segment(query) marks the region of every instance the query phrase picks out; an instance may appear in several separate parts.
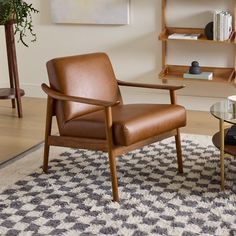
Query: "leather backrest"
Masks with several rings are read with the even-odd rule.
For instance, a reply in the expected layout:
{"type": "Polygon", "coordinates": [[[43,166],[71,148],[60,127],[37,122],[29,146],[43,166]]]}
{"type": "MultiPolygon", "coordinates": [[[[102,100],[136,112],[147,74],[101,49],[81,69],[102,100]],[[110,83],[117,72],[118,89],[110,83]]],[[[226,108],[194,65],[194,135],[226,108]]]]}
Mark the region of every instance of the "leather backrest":
{"type": "MultiPolygon", "coordinates": [[[[111,101],[121,100],[119,88],[115,76],[111,63],[108,57],[105,53],[92,53],[94,54],[89,54],[59,58],[53,59],[47,62],[47,69],[51,88],[52,88],[64,94],[74,96],[111,101]]],[[[56,112],[57,116],[60,116],[60,120],[63,122],[88,113],[102,109],[101,107],[73,102],[58,102],[56,105],[56,112]]]]}

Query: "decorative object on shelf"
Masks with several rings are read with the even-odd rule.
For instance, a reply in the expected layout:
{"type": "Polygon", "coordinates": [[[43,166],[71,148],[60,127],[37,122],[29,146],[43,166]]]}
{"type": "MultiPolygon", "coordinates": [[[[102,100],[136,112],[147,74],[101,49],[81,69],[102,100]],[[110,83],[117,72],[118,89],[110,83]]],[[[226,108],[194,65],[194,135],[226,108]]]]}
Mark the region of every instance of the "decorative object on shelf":
{"type": "Polygon", "coordinates": [[[201,70],[198,62],[197,61],[193,61],[191,64],[189,71],[190,74],[201,74],[201,70]]]}
{"type": "Polygon", "coordinates": [[[17,40],[21,42],[27,47],[29,46],[28,45],[25,40],[25,37],[28,37],[27,33],[28,31],[31,36],[31,42],[37,41],[36,40],[36,35],[33,30],[32,13],[38,13],[39,11],[32,6],[33,5],[22,0],[0,0],[0,24],[4,24],[3,25],[7,24],[7,22],[12,21],[14,22],[15,34],[19,34],[19,40],[17,40]]]}
{"type": "Polygon", "coordinates": [[[130,1],[128,0],[68,0],[50,0],[51,6],[52,21],[55,23],[62,23],[85,24],[99,24],[120,25],[124,25],[129,24],[129,7],[130,1]]]}
{"type": "Polygon", "coordinates": [[[213,21],[211,22],[209,22],[206,26],[204,30],[205,35],[208,40],[213,40],[214,33],[213,30],[213,25],[214,25],[213,21]]]}
{"type": "Polygon", "coordinates": [[[183,74],[183,78],[188,79],[201,79],[212,80],[213,78],[213,73],[211,72],[201,72],[201,69],[198,62],[197,61],[193,61],[191,64],[190,69],[189,67],[189,72],[183,74]]]}

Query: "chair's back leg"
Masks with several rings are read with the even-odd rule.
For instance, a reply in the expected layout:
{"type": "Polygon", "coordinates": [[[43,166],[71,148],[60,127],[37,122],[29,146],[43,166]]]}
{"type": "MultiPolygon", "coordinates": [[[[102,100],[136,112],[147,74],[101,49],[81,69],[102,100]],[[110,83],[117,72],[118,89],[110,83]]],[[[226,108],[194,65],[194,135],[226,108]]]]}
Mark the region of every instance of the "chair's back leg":
{"type": "Polygon", "coordinates": [[[178,128],[177,130],[177,134],[175,136],[176,147],[177,157],[178,167],[178,171],[179,173],[183,173],[183,167],[182,154],[181,145],[180,132],[178,128]]]}
{"type": "Polygon", "coordinates": [[[43,170],[46,174],[48,171],[48,165],[49,149],[50,147],[48,143],[48,138],[51,134],[52,120],[53,104],[53,100],[52,98],[48,96],[47,100],[47,104],[46,121],[45,135],[44,150],[44,157],[43,166],[43,170]]]}
{"type": "Polygon", "coordinates": [[[117,177],[116,164],[116,157],[114,154],[113,147],[112,128],[112,118],[111,107],[107,107],[106,109],[105,107],[105,114],[106,120],[105,118],[106,124],[106,135],[108,146],[109,163],[110,167],[110,171],[112,186],[113,201],[118,202],[119,202],[118,185],[117,177]]]}
{"type": "Polygon", "coordinates": [[[116,163],[116,158],[113,151],[111,150],[109,150],[109,160],[110,170],[112,186],[113,201],[118,202],[119,202],[118,184],[117,178],[116,163]]]}

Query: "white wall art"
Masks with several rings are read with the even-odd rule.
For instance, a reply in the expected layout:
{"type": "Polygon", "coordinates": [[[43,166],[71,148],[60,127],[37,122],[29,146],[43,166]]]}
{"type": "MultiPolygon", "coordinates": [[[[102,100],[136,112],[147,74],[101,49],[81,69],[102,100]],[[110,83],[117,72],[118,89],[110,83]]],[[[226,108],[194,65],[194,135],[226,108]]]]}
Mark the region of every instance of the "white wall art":
{"type": "Polygon", "coordinates": [[[122,25],[129,24],[129,0],[51,0],[51,7],[52,19],[54,23],[72,23],[87,24],[103,24],[122,25]]]}

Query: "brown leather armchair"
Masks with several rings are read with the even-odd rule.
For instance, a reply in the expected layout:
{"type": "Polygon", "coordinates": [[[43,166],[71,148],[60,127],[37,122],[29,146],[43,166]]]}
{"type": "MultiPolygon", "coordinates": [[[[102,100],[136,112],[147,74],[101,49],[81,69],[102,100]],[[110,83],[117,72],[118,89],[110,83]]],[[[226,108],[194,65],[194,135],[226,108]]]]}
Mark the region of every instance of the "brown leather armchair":
{"type": "Polygon", "coordinates": [[[48,96],[47,103],[46,128],[45,137],[44,158],[43,171],[48,172],[48,163],[49,147],[52,145],[96,150],[100,150],[108,152],[112,187],[113,201],[119,201],[117,176],[116,167],[116,157],[124,153],[175,135],[177,154],[178,171],[182,174],[183,170],[180,136],[179,128],[186,125],[186,112],[184,107],[175,104],[175,91],[184,87],[182,86],[139,84],[116,80],[111,63],[108,57],[105,53],[95,53],[91,54],[65,57],[53,59],[47,62],[47,67],[50,84],[50,89],[46,84],[42,84],[42,88],[48,96]],[[171,104],[132,104],[124,105],[120,93],[119,86],[143,87],[144,88],[169,90],[170,94],[171,104]],[[52,117],[56,115],[59,131],[59,135],[51,135],[52,117]]]}

